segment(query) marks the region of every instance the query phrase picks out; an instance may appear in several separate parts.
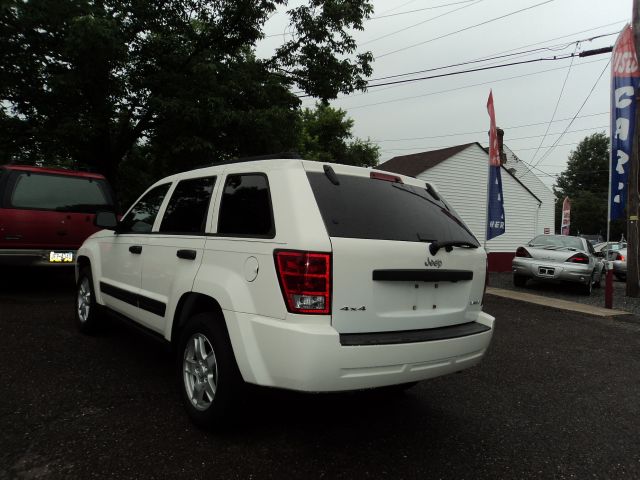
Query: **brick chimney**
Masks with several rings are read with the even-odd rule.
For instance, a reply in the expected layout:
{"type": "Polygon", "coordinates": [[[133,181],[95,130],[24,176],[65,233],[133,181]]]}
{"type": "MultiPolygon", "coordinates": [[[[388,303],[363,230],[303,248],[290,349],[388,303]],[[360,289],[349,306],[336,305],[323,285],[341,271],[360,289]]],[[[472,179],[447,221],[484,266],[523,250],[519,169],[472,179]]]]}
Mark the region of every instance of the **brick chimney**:
{"type": "Polygon", "coordinates": [[[506,164],[507,159],[506,155],[504,151],[503,136],[504,138],[504,130],[500,128],[496,128],[497,133],[497,137],[499,150],[499,156],[501,164],[502,165],[506,164]]]}

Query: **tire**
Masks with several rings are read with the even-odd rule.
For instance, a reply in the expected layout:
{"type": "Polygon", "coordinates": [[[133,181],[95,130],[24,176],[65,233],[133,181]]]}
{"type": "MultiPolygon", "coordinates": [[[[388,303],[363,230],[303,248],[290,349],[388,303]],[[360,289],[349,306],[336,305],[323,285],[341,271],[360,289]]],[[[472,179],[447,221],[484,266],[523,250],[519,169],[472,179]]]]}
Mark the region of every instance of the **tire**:
{"type": "Polygon", "coordinates": [[[239,399],[243,382],[233,352],[223,319],[212,313],[201,313],[190,318],[181,334],[177,352],[176,365],[177,379],[182,400],[189,417],[197,426],[209,430],[226,427],[233,421],[233,406],[239,399]]]}
{"type": "Polygon", "coordinates": [[[602,283],[602,280],[605,278],[606,274],[606,270],[603,266],[600,272],[597,282],[595,282],[593,286],[596,288],[600,288],[602,283]]]}
{"type": "Polygon", "coordinates": [[[589,282],[581,286],[582,288],[582,293],[587,296],[590,296],[594,285],[595,272],[596,271],[592,272],[589,282]]]}
{"type": "Polygon", "coordinates": [[[88,265],[80,270],[76,287],[75,315],[77,327],[82,334],[95,334],[99,329],[101,323],[100,314],[96,301],[91,268],[88,265]]]}
{"type": "Polygon", "coordinates": [[[626,281],[626,274],[614,274],[616,278],[620,281],[626,281]]]}
{"type": "Polygon", "coordinates": [[[514,286],[519,287],[524,287],[526,284],[527,280],[528,280],[526,276],[514,274],[513,279],[514,286]]]}

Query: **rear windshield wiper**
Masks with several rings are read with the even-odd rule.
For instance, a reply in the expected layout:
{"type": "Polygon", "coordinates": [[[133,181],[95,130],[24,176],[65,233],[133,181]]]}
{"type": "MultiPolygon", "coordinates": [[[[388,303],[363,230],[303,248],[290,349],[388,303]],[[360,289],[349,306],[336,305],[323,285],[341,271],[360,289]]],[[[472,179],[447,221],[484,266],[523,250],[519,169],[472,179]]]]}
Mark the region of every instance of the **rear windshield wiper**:
{"type": "Polygon", "coordinates": [[[436,241],[432,242],[429,246],[429,250],[432,255],[436,255],[440,248],[444,248],[447,252],[451,251],[453,247],[459,247],[478,248],[479,245],[469,241],[459,240],[450,240],[448,241],[436,241]]]}

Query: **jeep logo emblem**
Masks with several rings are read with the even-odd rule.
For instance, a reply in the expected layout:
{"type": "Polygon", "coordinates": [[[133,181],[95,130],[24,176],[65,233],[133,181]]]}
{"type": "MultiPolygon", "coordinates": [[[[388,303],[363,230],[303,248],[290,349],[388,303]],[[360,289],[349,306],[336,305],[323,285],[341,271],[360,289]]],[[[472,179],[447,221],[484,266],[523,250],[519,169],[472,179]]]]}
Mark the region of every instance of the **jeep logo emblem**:
{"type": "Polygon", "coordinates": [[[440,259],[436,260],[430,258],[425,262],[425,266],[430,267],[434,267],[439,268],[441,267],[443,262],[440,259]]]}

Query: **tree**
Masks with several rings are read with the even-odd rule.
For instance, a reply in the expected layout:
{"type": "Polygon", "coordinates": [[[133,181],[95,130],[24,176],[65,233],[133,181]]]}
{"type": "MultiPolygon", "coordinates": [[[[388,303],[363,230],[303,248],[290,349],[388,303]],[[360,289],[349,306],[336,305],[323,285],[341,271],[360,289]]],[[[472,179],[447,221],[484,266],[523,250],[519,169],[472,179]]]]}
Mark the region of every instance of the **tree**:
{"type": "Polygon", "coordinates": [[[371,74],[371,53],[355,54],[356,45],[349,31],[362,29],[362,22],[373,12],[368,0],[314,0],[288,11],[293,35],[269,59],[256,59],[252,50],[263,35],[262,26],[277,7],[286,5],[287,0],[243,0],[235,1],[167,0],[160,2],[141,2],[134,0],[53,0],[41,1],[5,0],[0,6],[0,97],[4,110],[0,116],[0,151],[4,161],[18,160],[22,162],[87,165],[105,174],[115,184],[121,168],[137,171],[139,166],[147,168],[142,175],[164,174],[237,155],[254,154],[296,147],[299,99],[289,89],[295,84],[308,94],[325,100],[366,87],[365,77],[371,74]]]}
{"type": "Polygon", "coordinates": [[[351,131],[354,123],[352,119],[346,117],[346,112],[341,109],[335,109],[324,103],[319,103],[312,109],[307,108],[302,112],[301,125],[301,132],[298,150],[304,158],[325,162],[341,163],[351,165],[371,167],[377,165],[379,158],[379,147],[368,140],[354,139],[351,131]]]}
{"type": "MultiPolygon", "coordinates": [[[[607,230],[608,200],[609,138],[605,133],[601,132],[585,137],[571,153],[568,160],[566,170],[560,174],[555,185],[557,230],[560,230],[561,213],[563,199],[567,196],[571,199],[571,219],[570,234],[600,234],[605,238],[607,230]]],[[[611,239],[618,239],[625,231],[624,222],[611,222],[611,239]]]]}

